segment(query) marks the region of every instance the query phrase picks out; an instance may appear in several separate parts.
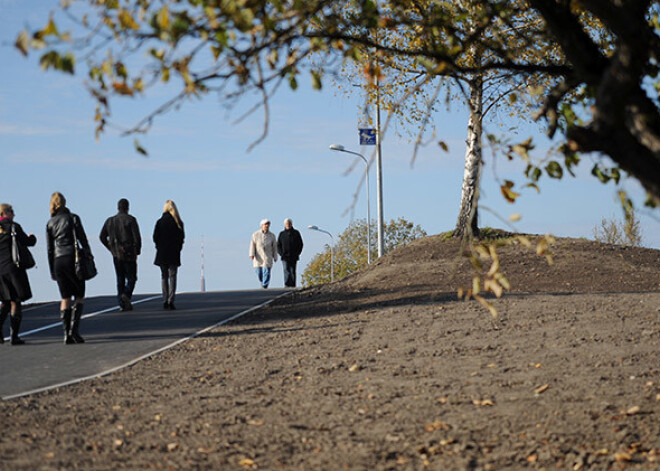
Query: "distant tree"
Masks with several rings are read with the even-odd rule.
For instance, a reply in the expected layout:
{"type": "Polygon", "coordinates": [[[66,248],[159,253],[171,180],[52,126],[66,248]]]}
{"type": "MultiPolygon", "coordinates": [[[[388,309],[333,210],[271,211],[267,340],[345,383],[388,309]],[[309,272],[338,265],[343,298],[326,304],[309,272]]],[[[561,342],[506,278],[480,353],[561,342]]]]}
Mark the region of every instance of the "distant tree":
{"type": "MultiPolygon", "coordinates": [[[[333,264],[335,281],[355,272],[367,265],[367,249],[366,245],[367,233],[366,219],[360,219],[351,223],[343,233],[339,235],[337,243],[333,247],[333,264]]],[[[399,248],[415,240],[427,236],[426,232],[419,226],[402,218],[398,218],[385,225],[384,232],[384,242],[386,252],[399,248]]],[[[302,276],[302,282],[304,286],[311,286],[331,281],[331,247],[327,245],[324,251],[316,255],[305,269],[302,276]]],[[[372,253],[376,253],[376,239],[372,236],[372,253]]],[[[376,233],[372,222],[372,235],[376,233]]]]}
{"type": "Polygon", "coordinates": [[[614,218],[609,219],[603,218],[600,225],[593,228],[594,239],[599,242],[610,244],[636,247],[642,245],[642,239],[640,223],[632,206],[626,207],[623,221],[619,221],[614,218]]]}

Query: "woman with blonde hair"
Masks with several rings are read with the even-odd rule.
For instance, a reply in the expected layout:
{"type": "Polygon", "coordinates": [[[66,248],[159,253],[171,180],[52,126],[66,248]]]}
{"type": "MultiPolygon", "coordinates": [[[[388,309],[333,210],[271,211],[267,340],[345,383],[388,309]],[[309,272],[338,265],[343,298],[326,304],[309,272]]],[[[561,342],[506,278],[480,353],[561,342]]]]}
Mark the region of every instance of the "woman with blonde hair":
{"type": "Polygon", "coordinates": [[[50,213],[51,217],[47,224],[47,250],[51,278],[57,282],[61,297],[60,315],[63,325],[65,344],[83,343],[84,339],[80,336],[79,331],[80,322],[83,310],[85,291],[85,281],[78,278],[75,271],[76,238],[85,251],[89,249],[89,244],[79,217],[75,214],[71,213],[66,206],[66,199],[60,192],[54,192],[50,200],[50,213]]]}
{"type": "Polygon", "coordinates": [[[177,272],[180,265],[180,255],[185,237],[184,226],[175,203],[171,200],[167,200],[165,203],[162,216],[156,223],[153,234],[153,238],[156,248],[156,254],[154,264],[160,267],[161,271],[161,282],[163,298],[163,308],[167,310],[175,310],[174,304],[177,280],[177,272]]]}
{"type": "Polygon", "coordinates": [[[20,225],[14,221],[14,211],[11,205],[4,203],[0,205],[0,300],[1,304],[0,311],[0,343],[4,343],[3,326],[8,314],[10,317],[11,345],[21,345],[25,343],[18,335],[22,318],[22,310],[21,303],[31,298],[32,294],[26,269],[15,264],[12,255],[12,239],[15,238],[17,243],[25,247],[36,245],[36,237],[32,234],[26,235],[20,225]]]}

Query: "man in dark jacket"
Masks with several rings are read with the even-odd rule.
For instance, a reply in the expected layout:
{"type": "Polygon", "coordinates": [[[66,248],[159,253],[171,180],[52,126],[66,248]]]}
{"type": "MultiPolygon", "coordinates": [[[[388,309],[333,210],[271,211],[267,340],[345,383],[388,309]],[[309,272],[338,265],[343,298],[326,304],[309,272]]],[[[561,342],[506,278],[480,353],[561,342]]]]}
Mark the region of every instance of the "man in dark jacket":
{"type": "Polygon", "coordinates": [[[123,198],[118,201],[118,214],[107,219],[100,233],[100,239],[102,243],[112,254],[116,274],[117,286],[117,296],[121,311],[127,311],[132,310],[131,298],[137,279],[137,258],[141,251],[141,238],[137,221],[133,216],[128,214],[129,204],[127,199],[123,198]]]}
{"type": "Polygon", "coordinates": [[[303,248],[303,242],[299,231],[293,228],[292,220],[288,218],[284,220],[285,230],[281,231],[278,237],[277,244],[278,253],[282,261],[284,273],[285,287],[296,287],[296,265],[303,248]]]}

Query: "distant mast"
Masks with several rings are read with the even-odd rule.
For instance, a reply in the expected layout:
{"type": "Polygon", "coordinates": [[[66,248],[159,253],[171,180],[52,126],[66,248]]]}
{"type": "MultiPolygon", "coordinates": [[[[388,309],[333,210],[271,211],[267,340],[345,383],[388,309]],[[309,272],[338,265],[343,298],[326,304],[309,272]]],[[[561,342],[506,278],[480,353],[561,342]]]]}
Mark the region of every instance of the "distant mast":
{"type": "Polygon", "coordinates": [[[201,244],[201,292],[205,292],[206,290],[205,282],[204,267],[204,239],[202,235],[201,244]]]}

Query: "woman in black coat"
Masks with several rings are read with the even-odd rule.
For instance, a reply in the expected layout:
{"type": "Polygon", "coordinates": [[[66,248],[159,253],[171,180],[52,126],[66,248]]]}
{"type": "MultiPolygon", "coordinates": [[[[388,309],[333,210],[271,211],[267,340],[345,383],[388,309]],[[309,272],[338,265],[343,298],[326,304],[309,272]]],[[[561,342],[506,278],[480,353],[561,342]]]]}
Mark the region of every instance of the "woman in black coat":
{"type": "Polygon", "coordinates": [[[22,310],[21,303],[31,298],[32,294],[26,269],[17,267],[12,258],[12,230],[13,230],[18,243],[24,246],[34,246],[37,238],[32,234],[26,235],[20,225],[14,222],[14,212],[11,205],[4,203],[0,205],[0,299],[1,303],[0,312],[0,343],[4,343],[4,336],[2,332],[5,319],[10,315],[11,345],[21,345],[25,343],[18,335],[22,318],[22,310]]]}
{"type": "Polygon", "coordinates": [[[180,255],[185,238],[184,227],[175,203],[171,200],[167,200],[164,206],[164,211],[162,216],[156,223],[153,234],[153,238],[156,248],[156,254],[154,264],[160,267],[161,271],[161,281],[163,297],[163,309],[175,310],[174,304],[177,280],[177,272],[180,265],[180,255]]]}
{"type": "Polygon", "coordinates": [[[78,278],[75,272],[75,250],[76,238],[85,250],[89,249],[89,244],[79,217],[75,214],[71,213],[66,206],[66,199],[61,193],[56,192],[51,196],[50,205],[51,217],[46,226],[48,257],[51,278],[57,282],[61,297],[60,316],[63,324],[65,344],[83,343],[84,339],[80,336],[79,331],[80,322],[83,310],[85,291],[85,281],[78,278]]]}

